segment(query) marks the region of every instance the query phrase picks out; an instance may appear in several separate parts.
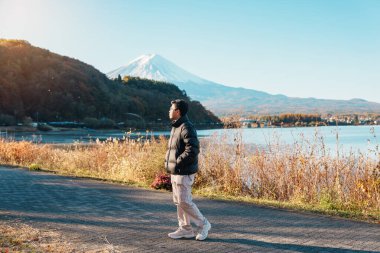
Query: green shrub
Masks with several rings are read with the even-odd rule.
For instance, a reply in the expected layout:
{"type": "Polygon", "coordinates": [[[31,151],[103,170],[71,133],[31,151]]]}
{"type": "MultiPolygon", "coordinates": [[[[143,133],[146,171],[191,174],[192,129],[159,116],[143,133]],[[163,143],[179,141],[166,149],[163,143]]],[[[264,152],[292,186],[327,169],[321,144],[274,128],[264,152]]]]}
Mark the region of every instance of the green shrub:
{"type": "Polygon", "coordinates": [[[41,166],[38,164],[33,163],[33,165],[32,163],[29,167],[29,170],[40,171],[41,170],[41,166]]]}

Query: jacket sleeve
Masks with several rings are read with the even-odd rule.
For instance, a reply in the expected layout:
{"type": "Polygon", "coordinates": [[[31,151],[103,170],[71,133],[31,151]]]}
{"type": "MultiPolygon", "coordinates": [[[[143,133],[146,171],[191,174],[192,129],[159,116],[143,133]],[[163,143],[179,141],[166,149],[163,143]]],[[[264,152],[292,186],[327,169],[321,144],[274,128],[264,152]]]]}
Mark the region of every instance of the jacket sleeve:
{"type": "Polygon", "coordinates": [[[199,143],[196,132],[192,125],[184,125],[184,127],[182,131],[181,132],[181,138],[183,139],[185,147],[184,152],[178,156],[177,161],[177,165],[178,167],[182,167],[192,163],[196,160],[197,156],[199,153],[199,143]]]}

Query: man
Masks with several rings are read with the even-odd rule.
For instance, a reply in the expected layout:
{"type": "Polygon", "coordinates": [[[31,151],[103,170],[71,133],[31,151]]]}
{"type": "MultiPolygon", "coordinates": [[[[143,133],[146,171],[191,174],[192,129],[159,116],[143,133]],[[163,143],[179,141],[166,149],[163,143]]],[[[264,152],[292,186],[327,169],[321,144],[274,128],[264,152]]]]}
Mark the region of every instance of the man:
{"type": "Polygon", "coordinates": [[[179,228],[174,232],[167,235],[174,239],[197,237],[196,240],[204,240],[208,237],[208,232],[211,228],[211,224],[201,213],[197,207],[192,201],[192,196],[191,192],[195,177],[195,174],[198,170],[198,165],[199,143],[196,131],[186,115],[188,110],[188,104],[183,100],[178,99],[171,102],[171,107],[169,113],[169,117],[172,122],[172,127],[171,134],[168,145],[168,150],[166,154],[165,165],[167,172],[171,173],[171,178],[173,193],[173,200],[177,207],[177,215],[179,224],[179,228]],[[197,234],[196,237],[191,224],[191,220],[195,225],[197,234]]]}

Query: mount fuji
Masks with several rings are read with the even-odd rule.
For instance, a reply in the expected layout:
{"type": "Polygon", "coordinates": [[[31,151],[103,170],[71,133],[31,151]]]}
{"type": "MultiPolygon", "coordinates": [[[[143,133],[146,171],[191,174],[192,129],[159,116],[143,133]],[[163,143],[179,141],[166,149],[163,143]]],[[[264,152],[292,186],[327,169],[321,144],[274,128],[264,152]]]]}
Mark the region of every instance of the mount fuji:
{"type": "Polygon", "coordinates": [[[341,113],[380,112],[380,104],[361,99],[339,100],[308,98],[294,98],[281,95],[275,95],[251,89],[230,87],[207,80],[197,76],[183,69],[172,62],[157,54],[143,55],[130,62],[125,66],[120,67],[108,73],[107,76],[111,79],[115,79],[120,75],[122,78],[126,76],[131,76],[173,83],[186,92],[186,94],[194,100],[198,100],[210,110],[219,115],[223,115],[232,113],[251,114],[268,114],[291,113],[341,113]]]}
{"type": "Polygon", "coordinates": [[[122,77],[127,75],[132,76],[166,82],[175,83],[179,82],[182,83],[190,82],[202,84],[209,82],[204,79],[198,77],[184,70],[168,60],[157,54],[149,54],[147,55],[143,55],[130,62],[127,66],[121,67],[115,70],[108,73],[108,77],[113,78],[117,78],[120,74],[122,77]]]}

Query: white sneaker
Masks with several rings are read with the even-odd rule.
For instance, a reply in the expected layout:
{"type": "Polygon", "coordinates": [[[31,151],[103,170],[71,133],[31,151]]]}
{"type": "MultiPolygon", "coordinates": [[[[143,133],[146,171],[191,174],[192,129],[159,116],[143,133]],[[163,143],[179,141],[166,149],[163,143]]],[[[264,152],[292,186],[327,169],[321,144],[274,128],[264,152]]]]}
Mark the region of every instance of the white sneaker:
{"type": "Polygon", "coordinates": [[[168,236],[173,239],[187,238],[191,238],[195,237],[194,232],[191,230],[186,230],[182,228],[178,228],[175,232],[169,233],[168,236]]]}
{"type": "Polygon", "coordinates": [[[211,229],[211,225],[208,220],[205,220],[205,222],[202,229],[201,230],[197,235],[196,238],[196,240],[198,240],[202,241],[206,239],[208,235],[208,231],[211,229]]]}

